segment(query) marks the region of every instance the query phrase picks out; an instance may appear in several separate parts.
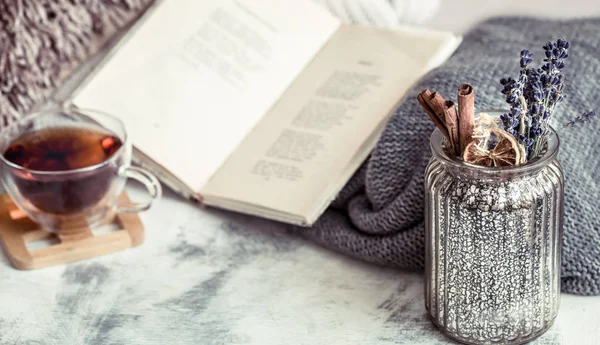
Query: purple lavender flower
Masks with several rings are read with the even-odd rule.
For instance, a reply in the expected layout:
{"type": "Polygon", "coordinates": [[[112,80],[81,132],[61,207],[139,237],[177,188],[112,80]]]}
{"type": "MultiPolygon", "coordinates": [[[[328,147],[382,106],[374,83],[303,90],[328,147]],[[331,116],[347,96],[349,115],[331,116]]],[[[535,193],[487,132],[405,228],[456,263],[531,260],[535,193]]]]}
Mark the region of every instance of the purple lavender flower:
{"type": "Polygon", "coordinates": [[[521,68],[525,68],[533,61],[532,56],[533,58],[533,54],[527,50],[523,50],[522,52],[521,50],[520,60],[520,64],[521,68]]]}
{"type": "MultiPolygon", "coordinates": [[[[521,50],[519,58],[519,63],[521,70],[518,79],[503,78],[500,82],[503,87],[502,92],[506,97],[506,101],[510,106],[510,112],[503,115],[501,119],[506,131],[515,137],[520,144],[525,148],[528,160],[536,157],[542,149],[545,142],[545,137],[549,132],[549,120],[554,112],[555,107],[564,100],[563,88],[564,89],[562,70],[566,67],[564,60],[569,57],[568,49],[570,48],[570,42],[559,38],[556,42],[549,42],[543,46],[545,58],[541,67],[536,69],[529,67],[533,60],[533,54],[527,50],[521,50]]],[[[579,120],[574,119],[575,123],[583,119],[583,114],[579,120]]],[[[593,117],[594,115],[587,115],[586,119],[593,117]]]]}
{"type": "Polygon", "coordinates": [[[515,117],[508,113],[501,115],[500,117],[505,127],[506,128],[510,128],[514,129],[518,128],[519,124],[519,117],[517,116],[515,117]]]}
{"type": "Polygon", "coordinates": [[[542,48],[545,50],[545,54],[547,58],[550,58],[555,47],[556,47],[556,43],[550,42],[549,42],[542,48]]]}
{"type": "Polygon", "coordinates": [[[534,144],[534,140],[523,134],[521,134],[520,133],[518,142],[524,146],[526,150],[529,150],[534,144]]]}
{"type": "Polygon", "coordinates": [[[596,118],[597,114],[595,110],[586,113],[584,113],[572,119],[563,126],[565,127],[570,127],[587,122],[596,118]]]}
{"type": "Polygon", "coordinates": [[[517,137],[518,133],[517,132],[514,128],[506,128],[505,131],[514,137],[517,137]]]}
{"type": "Polygon", "coordinates": [[[557,46],[560,48],[568,49],[570,48],[570,44],[569,42],[562,39],[558,39],[557,42],[557,46]]]}

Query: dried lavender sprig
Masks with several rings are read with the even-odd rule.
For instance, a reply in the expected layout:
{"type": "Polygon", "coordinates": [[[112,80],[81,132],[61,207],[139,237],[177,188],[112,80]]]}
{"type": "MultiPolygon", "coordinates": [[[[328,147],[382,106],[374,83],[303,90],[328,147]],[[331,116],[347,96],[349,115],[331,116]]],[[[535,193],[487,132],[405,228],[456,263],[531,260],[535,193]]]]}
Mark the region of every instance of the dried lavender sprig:
{"type": "Polygon", "coordinates": [[[533,55],[530,51],[526,50],[522,50],[521,53],[520,58],[521,56],[520,64],[521,68],[526,68],[533,60],[533,55]]]}
{"type": "MultiPolygon", "coordinates": [[[[554,132],[550,133],[553,134],[557,133],[566,128],[577,127],[578,125],[582,125],[593,120],[598,117],[597,116],[597,112],[594,110],[592,110],[588,112],[585,112],[573,118],[567,122],[560,128],[554,132]]],[[[547,137],[545,136],[543,138],[543,142],[541,143],[545,144],[547,137]]],[[[542,147],[543,149],[543,144],[542,147]]]]}
{"type": "Polygon", "coordinates": [[[586,112],[572,119],[563,125],[563,128],[570,127],[574,127],[574,126],[588,122],[596,118],[597,114],[595,110],[591,110],[593,111],[586,112]]]}
{"type": "Polygon", "coordinates": [[[527,50],[521,51],[519,60],[521,69],[518,81],[511,78],[504,78],[500,81],[503,86],[502,93],[506,95],[506,100],[510,107],[510,112],[505,114],[501,117],[506,131],[515,137],[526,150],[528,160],[539,154],[543,146],[544,140],[549,133],[549,119],[553,115],[555,107],[565,98],[563,91],[564,87],[562,71],[565,67],[564,60],[569,57],[568,50],[571,44],[561,38],[555,42],[548,42],[544,47],[545,55],[544,64],[539,69],[528,68],[533,60],[533,54],[527,50]]]}

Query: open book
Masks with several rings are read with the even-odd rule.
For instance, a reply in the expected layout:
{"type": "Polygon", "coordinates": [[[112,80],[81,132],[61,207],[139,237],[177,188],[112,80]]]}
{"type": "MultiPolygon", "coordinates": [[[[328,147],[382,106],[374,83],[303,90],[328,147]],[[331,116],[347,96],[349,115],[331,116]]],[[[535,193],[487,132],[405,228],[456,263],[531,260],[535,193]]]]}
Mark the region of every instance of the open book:
{"type": "Polygon", "coordinates": [[[301,225],[313,224],[368,155],[374,146],[387,118],[406,92],[421,76],[447,59],[460,43],[460,38],[450,33],[409,29],[396,31],[345,25],[309,0],[170,0],[158,2],[142,19],[77,91],[71,101],[79,107],[97,109],[113,114],[124,121],[134,145],[135,162],[152,171],[167,185],[179,193],[208,205],[301,225]]]}

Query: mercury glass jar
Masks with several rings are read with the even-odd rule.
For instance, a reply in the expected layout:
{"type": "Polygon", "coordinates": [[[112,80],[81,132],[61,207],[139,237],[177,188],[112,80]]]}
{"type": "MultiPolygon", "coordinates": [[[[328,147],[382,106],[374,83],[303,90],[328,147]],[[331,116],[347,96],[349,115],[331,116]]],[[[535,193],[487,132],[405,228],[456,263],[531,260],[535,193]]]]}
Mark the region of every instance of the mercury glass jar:
{"type": "Polygon", "coordinates": [[[450,156],[445,149],[447,143],[437,128],[430,140],[433,155],[426,171],[425,179],[426,201],[426,265],[425,306],[434,324],[449,337],[466,344],[523,344],[543,334],[552,324],[559,308],[560,290],[561,243],[563,220],[563,173],[557,158],[559,139],[555,134],[550,136],[546,150],[537,160],[518,167],[488,168],[469,164],[450,156]]]}

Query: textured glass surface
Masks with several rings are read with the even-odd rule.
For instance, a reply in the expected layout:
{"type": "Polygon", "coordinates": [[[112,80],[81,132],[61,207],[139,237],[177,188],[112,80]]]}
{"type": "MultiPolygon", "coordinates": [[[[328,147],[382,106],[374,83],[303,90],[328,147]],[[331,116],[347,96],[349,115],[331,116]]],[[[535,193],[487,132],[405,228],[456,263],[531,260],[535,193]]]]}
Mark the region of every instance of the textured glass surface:
{"type": "Polygon", "coordinates": [[[431,140],[433,155],[426,172],[426,279],[425,304],[432,320],[441,331],[458,341],[470,344],[522,344],[540,335],[549,328],[557,314],[560,298],[560,251],[563,217],[563,174],[556,157],[558,150],[558,136],[553,136],[544,155],[537,161],[522,167],[494,170],[469,165],[450,158],[445,152],[441,134],[436,129],[431,140]]]}

